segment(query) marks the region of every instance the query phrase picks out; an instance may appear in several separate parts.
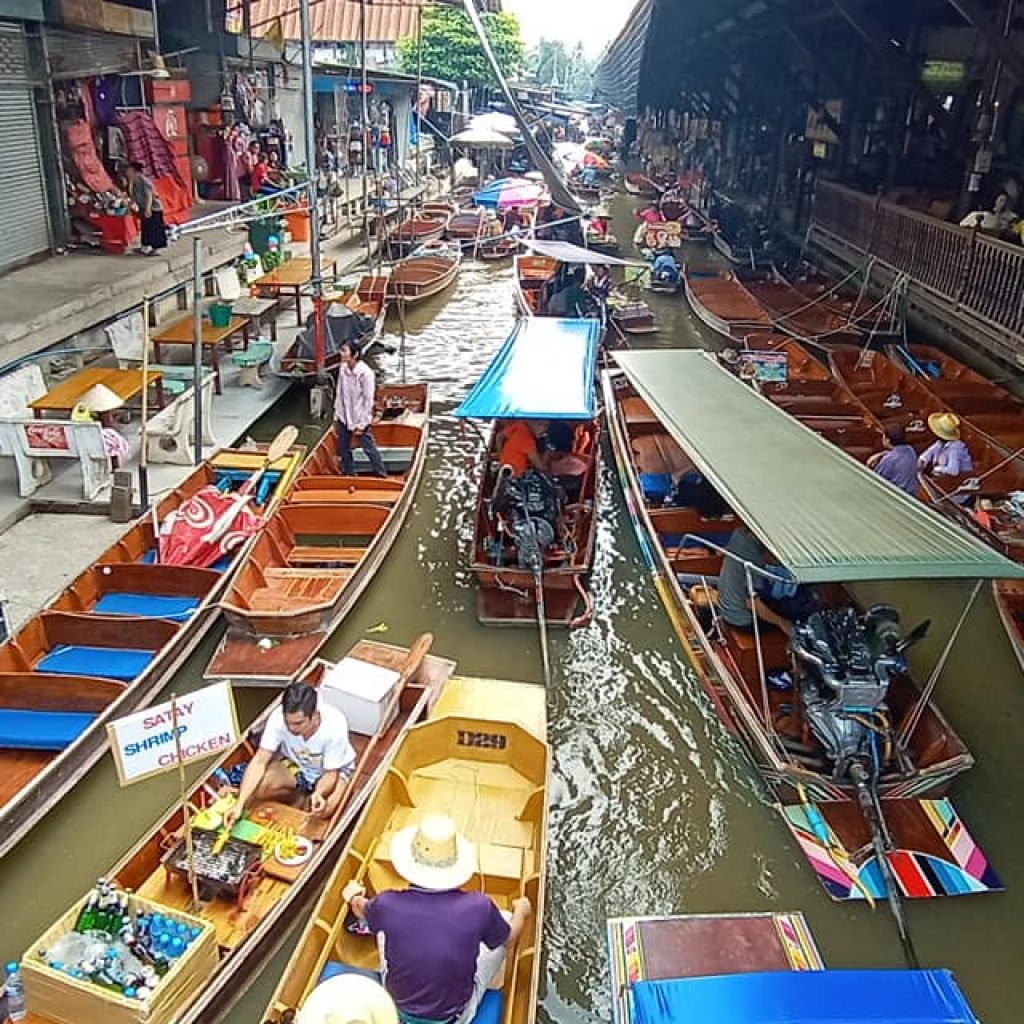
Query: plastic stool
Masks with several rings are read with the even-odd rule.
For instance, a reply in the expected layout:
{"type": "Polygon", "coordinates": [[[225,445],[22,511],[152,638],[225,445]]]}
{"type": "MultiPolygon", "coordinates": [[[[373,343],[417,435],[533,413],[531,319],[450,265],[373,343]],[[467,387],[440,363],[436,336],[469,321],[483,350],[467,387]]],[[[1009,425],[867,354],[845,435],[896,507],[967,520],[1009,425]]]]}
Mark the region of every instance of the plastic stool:
{"type": "Polygon", "coordinates": [[[259,372],[260,368],[269,361],[273,353],[273,346],[269,341],[257,340],[250,343],[247,349],[233,353],[232,358],[235,364],[240,370],[239,385],[243,387],[248,386],[259,388],[263,387],[259,372]]]}

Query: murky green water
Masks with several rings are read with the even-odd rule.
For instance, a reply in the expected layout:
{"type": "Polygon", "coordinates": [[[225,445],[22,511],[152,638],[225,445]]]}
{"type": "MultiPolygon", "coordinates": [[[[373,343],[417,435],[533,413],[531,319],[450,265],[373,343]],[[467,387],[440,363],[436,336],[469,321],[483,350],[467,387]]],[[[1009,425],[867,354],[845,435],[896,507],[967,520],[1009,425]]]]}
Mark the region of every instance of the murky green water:
{"type": "MultiPolygon", "coordinates": [[[[567,1024],[610,1017],[603,920],[611,914],[805,909],[828,964],[835,966],[901,966],[901,950],[886,911],[834,904],[824,895],[763,793],[743,753],[725,734],[693,677],[647,580],[612,475],[605,471],[595,573],[593,622],[577,632],[553,634],[554,683],[548,696],[549,733],[554,759],[542,1018],[567,1024]]],[[[477,436],[460,428],[449,412],[512,325],[511,269],[469,265],[450,300],[410,314],[404,353],[405,377],[434,381],[439,411],[432,428],[429,464],[413,513],[387,563],[326,652],[336,657],[373,625],[388,626],[381,638],[402,644],[429,629],[438,651],[458,660],[461,673],[540,680],[537,639],[532,631],[483,629],[473,619],[474,595],[464,565],[470,540],[477,436]]],[[[986,592],[974,611],[939,685],[939,701],[980,762],[955,790],[955,804],[1008,886],[1007,894],[913,904],[907,914],[923,963],[953,968],[978,1014],[990,1024],[1010,1024],[1024,995],[1024,874],[1018,849],[1024,835],[1018,803],[1023,781],[1020,738],[1024,731],[1024,682],[986,592]]],[[[28,946],[175,798],[173,775],[120,790],[107,759],[0,866],[0,956],[14,955],[28,946]]],[[[919,673],[926,676],[967,594],[963,584],[871,589],[902,607],[908,620],[932,616],[932,637],[914,653],[919,673]]],[[[699,345],[694,319],[680,298],[654,297],[663,329],[643,344],[699,345]]],[[[295,934],[227,1019],[233,1024],[258,1022],[295,934]]],[[[196,687],[212,648],[212,638],[174,682],[179,693],[196,687]]],[[[377,358],[382,376],[401,380],[403,357],[397,352],[377,358]]],[[[239,691],[242,718],[255,717],[267,696],[239,691]]],[[[297,402],[274,422],[303,416],[297,402]]],[[[619,210],[620,237],[631,233],[619,210]]]]}

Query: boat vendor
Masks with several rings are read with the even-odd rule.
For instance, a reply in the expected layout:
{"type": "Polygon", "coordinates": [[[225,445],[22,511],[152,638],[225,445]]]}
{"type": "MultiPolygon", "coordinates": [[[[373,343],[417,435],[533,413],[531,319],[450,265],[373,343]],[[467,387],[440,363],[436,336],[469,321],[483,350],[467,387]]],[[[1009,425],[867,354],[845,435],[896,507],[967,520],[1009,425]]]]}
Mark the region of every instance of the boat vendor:
{"type": "Polygon", "coordinates": [[[747,565],[782,577],[786,572],[782,568],[768,565],[766,547],[747,526],[740,526],[732,533],[718,580],[718,608],[721,618],[736,630],[749,633],[754,632],[754,618],[783,631],[787,636],[792,634],[794,620],[804,617],[813,610],[815,603],[813,593],[809,589],[781,579],[775,580],[752,570],[748,585],[747,565]]]}
{"type": "Polygon", "coordinates": [[[674,283],[680,281],[680,268],[672,253],[667,251],[662,251],[656,255],[652,267],[652,280],[668,283],[674,283]]]}
{"type": "Polygon", "coordinates": [[[601,305],[607,302],[613,287],[609,268],[602,264],[594,266],[592,275],[587,286],[590,295],[601,305]]]}
{"type": "Polygon", "coordinates": [[[585,317],[595,308],[593,299],[583,286],[584,272],[581,268],[577,268],[568,275],[567,284],[553,295],[548,304],[548,311],[554,315],[580,318],[585,317]]]}
{"type": "Polygon", "coordinates": [[[543,473],[547,471],[548,461],[541,452],[538,440],[548,429],[548,421],[512,419],[502,425],[499,453],[499,466],[511,466],[512,474],[518,477],[531,468],[543,473]]]}
{"type": "Polygon", "coordinates": [[[868,467],[881,477],[915,498],[919,491],[918,468],[918,460],[916,451],[906,440],[904,428],[899,424],[892,423],[885,428],[883,444],[884,450],[871,456],[867,462],[868,467]]]}
{"type": "Polygon", "coordinates": [[[513,900],[511,916],[503,913],[485,893],[463,889],[477,871],[477,853],[474,844],[457,833],[454,823],[447,816],[431,815],[393,835],[390,852],[394,870],[409,883],[409,889],[385,891],[368,900],[360,884],[350,881],[342,892],[353,913],[377,935],[384,986],[397,1005],[402,1024],[470,1024],[483,997],[502,968],[507,949],[514,947],[533,911],[530,901],[523,896],[513,900]]]}
{"type": "Polygon", "coordinates": [[[303,1003],[295,1024],[398,1024],[399,1018],[394,1002],[383,987],[371,978],[357,974],[340,974],[327,979],[316,986],[303,1003]]]}
{"type": "Polygon", "coordinates": [[[967,445],[961,440],[959,416],[951,412],[929,414],[928,421],[929,428],[937,440],[922,453],[917,461],[919,469],[934,476],[958,476],[972,472],[974,468],[973,460],[967,445]]]}
{"type": "Polygon", "coordinates": [[[342,475],[353,476],[355,472],[352,450],[352,435],[359,432],[361,446],[368,459],[373,475],[386,479],[387,473],[372,431],[373,408],[375,391],[375,380],[373,372],[361,359],[361,349],[355,342],[346,341],[339,348],[340,362],[334,412],[338,451],[342,475]]]}
{"type": "Polygon", "coordinates": [[[285,689],[280,704],[270,714],[260,740],[258,750],[245,770],[235,805],[224,814],[225,828],[233,828],[253,800],[267,800],[295,804],[307,804],[312,814],[321,818],[330,818],[339,807],[348,781],[355,769],[356,755],[349,738],[348,724],[342,712],[319,700],[317,690],[306,683],[294,682],[285,689]]]}

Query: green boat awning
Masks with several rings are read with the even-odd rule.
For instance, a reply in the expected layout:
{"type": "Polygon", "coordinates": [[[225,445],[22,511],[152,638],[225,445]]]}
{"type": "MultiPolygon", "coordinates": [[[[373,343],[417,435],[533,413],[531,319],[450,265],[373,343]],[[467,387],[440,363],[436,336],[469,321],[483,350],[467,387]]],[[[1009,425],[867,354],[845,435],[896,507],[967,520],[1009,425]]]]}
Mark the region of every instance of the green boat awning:
{"type": "Polygon", "coordinates": [[[764,399],[702,352],[680,350],[615,352],[615,359],[665,428],[745,523],[801,582],[813,583],[924,578],[1024,578],[1024,567],[1008,560],[956,524],[882,480],[870,470],[764,399]]]}

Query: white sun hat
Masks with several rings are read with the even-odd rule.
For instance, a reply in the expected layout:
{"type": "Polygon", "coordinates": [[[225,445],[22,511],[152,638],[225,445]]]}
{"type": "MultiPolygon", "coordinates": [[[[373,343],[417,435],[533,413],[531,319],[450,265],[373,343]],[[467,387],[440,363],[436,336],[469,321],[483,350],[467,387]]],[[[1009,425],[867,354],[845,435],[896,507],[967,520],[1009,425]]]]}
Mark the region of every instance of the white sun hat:
{"type": "Polygon", "coordinates": [[[363,975],[346,973],[335,976],[321,983],[311,992],[298,1013],[296,1024],[398,1024],[399,1018],[394,1002],[382,986],[370,978],[363,975]]]}
{"type": "Polygon", "coordinates": [[[444,815],[427,815],[417,824],[403,829],[394,835],[391,845],[391,858],[396,871],[408,882],[422,888],[440,891],[459,888],[472,878],[477,869],[477,858],[475,845],[457,832],[453,821],[444,815]]]}

